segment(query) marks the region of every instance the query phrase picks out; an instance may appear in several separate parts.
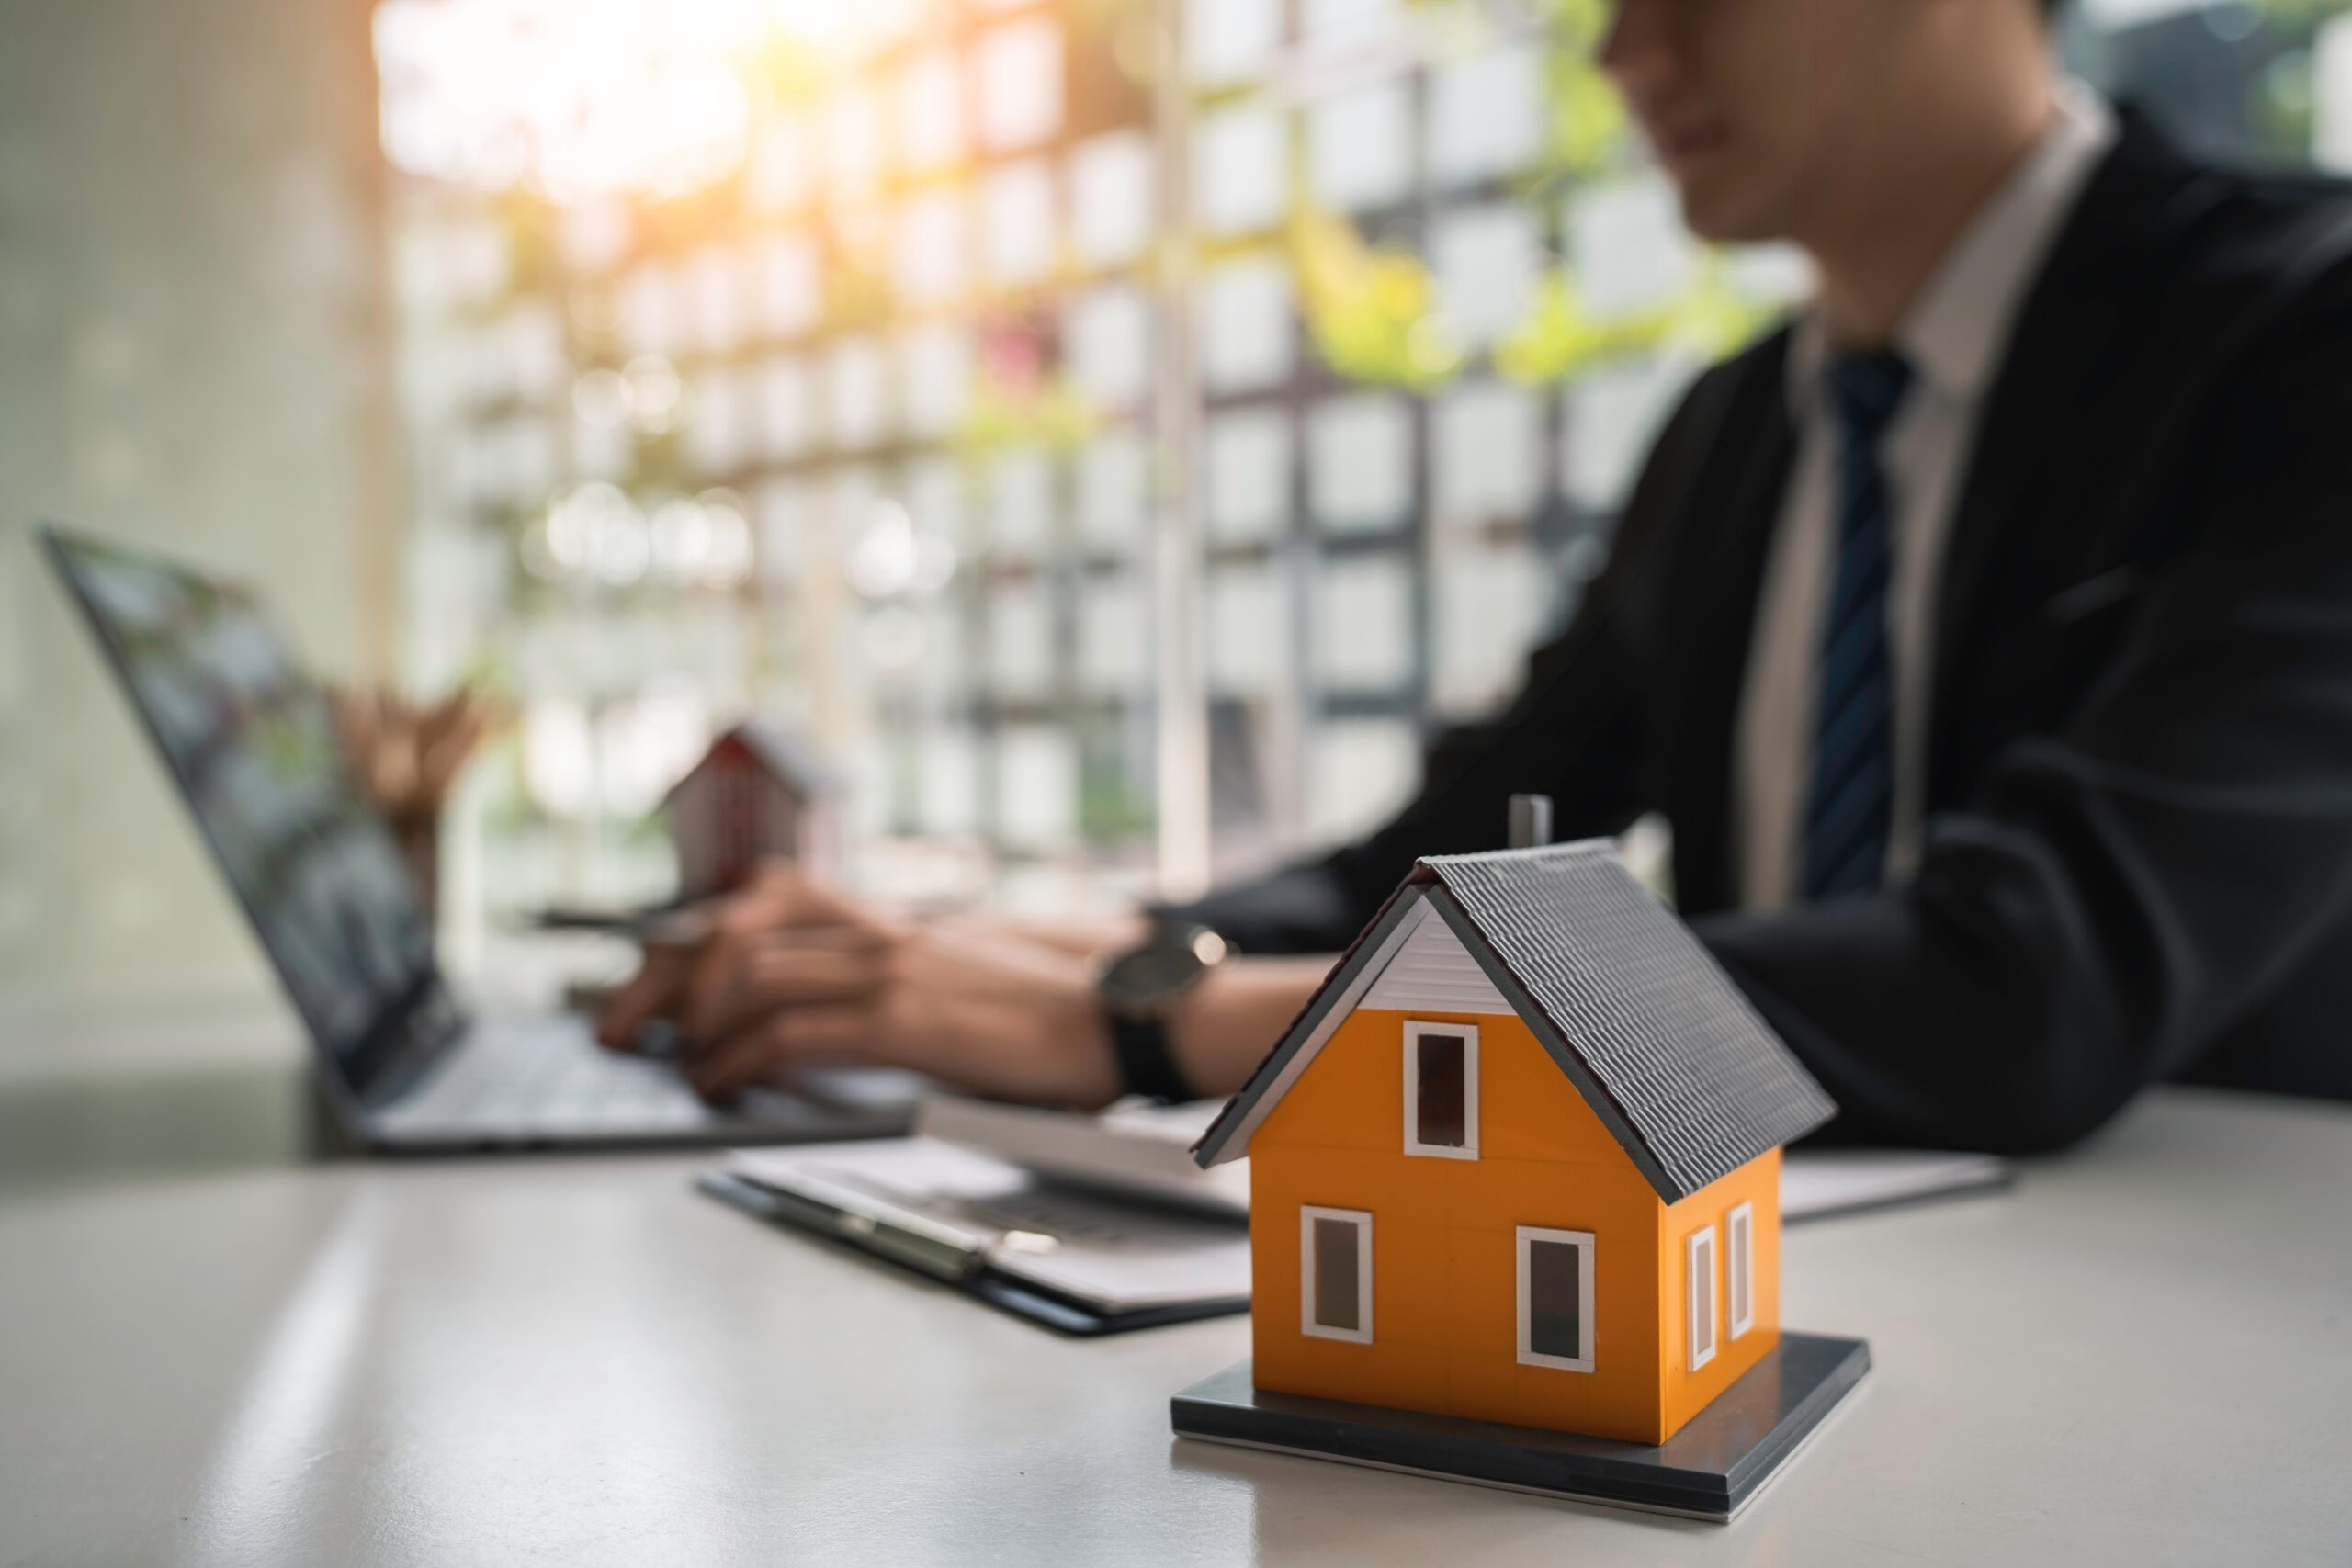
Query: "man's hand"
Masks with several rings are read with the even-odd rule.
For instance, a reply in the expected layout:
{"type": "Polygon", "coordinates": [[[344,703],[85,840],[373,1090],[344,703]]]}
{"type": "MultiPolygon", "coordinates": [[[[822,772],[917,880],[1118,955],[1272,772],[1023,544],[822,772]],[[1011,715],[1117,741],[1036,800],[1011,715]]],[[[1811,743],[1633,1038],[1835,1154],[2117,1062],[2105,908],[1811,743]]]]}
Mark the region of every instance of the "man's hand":
{"type": "Polygon", "coordinates": [[[872,911],[789,868],[778,868],[712,911],[710,935],[697,946],[650,947],[639,974],[607,1004],[598,1032],[606,1045],[624,1049],[647,1021],[666,1016],[682,1030],[684,1071],[699,1093],[715,1100],[806,1065],[860,1065],[910,1068],[967,1089],[1019,1100],[1093,1108],[1116,1098],[1120,1085],[1088,956],[978,921],[910,920],[872,911]]]}

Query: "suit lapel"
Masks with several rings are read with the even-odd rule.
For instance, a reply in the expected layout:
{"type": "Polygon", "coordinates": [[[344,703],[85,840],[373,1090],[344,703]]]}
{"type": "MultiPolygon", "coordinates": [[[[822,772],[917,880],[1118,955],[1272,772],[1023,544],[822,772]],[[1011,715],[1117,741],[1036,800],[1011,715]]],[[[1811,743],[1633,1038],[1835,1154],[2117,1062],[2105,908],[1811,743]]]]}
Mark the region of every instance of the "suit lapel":
{"type": "Polygon", "coordinates": [[[2054,523],[2034,505],[2053,461],[2081,462],[2090,409],[2108,415],[2140,395],[2124,371],[2151,326],[2145,291],[2162,268],[2147,265],[2157,230],[2180,215],[2167,212],[2167,197],[2181,187],[2185,164],[2138,116],[2126,109],[2116,145],[2093,175],[2018,316],[2003,363],[1988,394],[1952,524],[1938,593],[1929,767],[1931,806],[1945,793],[1933,787],[1952,767],[1951,727],[1960,718],[1958,677],[1973,666],[1983,637],[1996,633],[1980,612],[1993,565],[2012,557],[2008,545],[2019,531],[2054,523]]]}
{"type": "Polygon", "coordinates": [[[1691,488],[1685,503],[1699,513],[1685,517],[1679,536],[1695,542],[1679,603],[1669,609],[1684,677],[1672,684],[1680,700],[1669,724],[1679,742],[1670,748],[1668,811],[1676,828],[1676,882],[1679,906],[1692,914],[1730,907],[1737,890],[1733,806],[1737,721],[1765,565],[1777,525],[1795,448],[1786,397],[1788,333],[1784,330],[1756,351],[1726,402],[1708,466],[1715,471],[1691,488]]]}

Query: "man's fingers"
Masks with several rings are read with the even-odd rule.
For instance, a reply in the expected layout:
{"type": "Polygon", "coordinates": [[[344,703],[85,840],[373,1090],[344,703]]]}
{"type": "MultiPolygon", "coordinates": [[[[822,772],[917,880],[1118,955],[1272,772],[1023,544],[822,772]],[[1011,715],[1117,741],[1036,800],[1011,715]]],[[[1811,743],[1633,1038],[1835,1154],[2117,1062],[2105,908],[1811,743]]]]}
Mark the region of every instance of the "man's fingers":
{"type": "Polygon", "coordinates": [[[882,1038],[876,1009],[868,1003],[817,1005],[778,1014],[765,1022],[715,1042],[684,1066],[688,1081],[705,1098],[723,1098],[773,1077],[794,1066],[808,1062],[865,1059],[882,1038]]]}
{"type": "Polygon", "coordinates": [[[889,1066],[884,1059],[891,1055],[892,1039],[878,1005],[856,1003],[814,1005],[781,1013],[771,1021],[767,1031],[784,1055],[795,1060],[857,1060],[889,1066]]]}
{"type": "Polygon", "coordinates": [[[887,981],[888,967],[885,953],[872,942],[831,940],[854,933],[774,932],[768,941],[742,953],[731,973],[705,996],[684,1020],[688,1033],[695,1039],[717,1040],[738,1032],[766,1013],[814,1005],[852,1001],[867,998],[887,981]]]}
{"type": "Polygon", "coordinates": [[[707,1026],[725,996],[743,984],[751,965],[759,953],[772,949],[802,948],[821,951],[861,945],[857,933],[839,931],[785,929],[775,924],[731,917],[717,921],[711,936],[692,957],[692,975],[685,984],[681,1017],[689,1033],[703,1034],[713,1032],[707,1026]]]}
{"type": "Polygon", "coordinates": [[[704,954],[729,931],[752,931],[757,912],[741,897],[707,902],[674,911],[650,923],[639,935],[644,951],[639,969],[600,1010],[596,1035],[609,1048],[628,1049],[644,1025],[659,1018],[676,1018],[684,1010],[695,975],[704,954]]]}
{"type": "Polygon", "coordinates": [[[703,1021],[711,1016],[720,998],[740,983],[745,962],[763,938],[764,932],[747,924],[720,922],[714,934],[691,959],[691,974],[684,986],[680,1012],[681,1021],[690,1038],[704,1034],[703,1021]]]}
{"type": "Polygon", "coordinates": [[[755,910],[763,923],[770,925],[831,925],[854,920],[858,911],[842,895],[813,878],[793,861],[780,860],[765,862],[735,902],[755,910]]]}
{"type": "Polygon", "coordinates": [[[750,1031],[719,1043],[683,1064],[689,1085],[707,1100],[720,1100],[775,1075],[780,1064],[772,1058],[772,1048],[764,1031],[750,1031]]]}
{"type": "Polygon", "coordinates": [[[609,1049],[630,1050],[639,1031],[649,1022],[673,1010],[690,967],[686,954],[656,949],[647,953],[637,973],[607,999],[598,1015],[597,1038],[609,1049]]]}

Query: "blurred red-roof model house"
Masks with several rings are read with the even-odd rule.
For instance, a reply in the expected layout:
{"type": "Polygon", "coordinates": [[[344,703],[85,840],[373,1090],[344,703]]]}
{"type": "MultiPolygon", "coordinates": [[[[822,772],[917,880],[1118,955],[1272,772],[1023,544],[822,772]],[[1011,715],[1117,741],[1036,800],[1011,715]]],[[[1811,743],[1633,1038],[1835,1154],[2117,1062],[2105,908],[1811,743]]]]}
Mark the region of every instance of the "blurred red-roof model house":
{"type": "Polygon", "coordinates": [[[830,868],[837,854],[839,782],[830,768],[802,738],[775,722],[753,720],[726,731],[665,799],[663,807],[679,862],[681,898],[693,900],[733,890],[746,883],[762,860],[782,858],[830,868]]]}

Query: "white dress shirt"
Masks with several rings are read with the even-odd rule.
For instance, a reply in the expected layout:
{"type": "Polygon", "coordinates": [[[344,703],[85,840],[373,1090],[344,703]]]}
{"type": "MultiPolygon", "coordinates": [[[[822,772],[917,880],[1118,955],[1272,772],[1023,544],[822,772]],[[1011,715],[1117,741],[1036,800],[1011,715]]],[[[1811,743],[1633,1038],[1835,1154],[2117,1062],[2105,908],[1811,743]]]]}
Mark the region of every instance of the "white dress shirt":
{"type": "MultiPolygon", "coordinates": [[[[1920,841],[1937,584],[1984,398],[2002,360],[2018,308],[2062,223],[2116,135],[2112,111],[2088,89],[2068,82],[2045,136],[1963,231],[1894,334],[1894,344],[1913,368],[1911,386],[1880,451],[1891,492],[1892,572],[1886,604],[1894,704],[1894,784],[1886,879],[1903,881],[1917,864],[1920,841]]],[[[1834,418],[1822,380],[1830,346],[1816,310],[1797,319],[1789,353],[1791,406],[1798,425],[1792,469],[1761,587],[1738,723],[1736,792],[1743,906],[1760,911],[1800,900],[1817,661],[1829,598],[1838,530],[1834,418]]]]}

